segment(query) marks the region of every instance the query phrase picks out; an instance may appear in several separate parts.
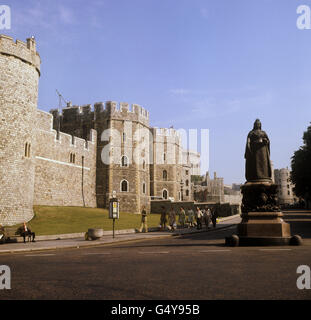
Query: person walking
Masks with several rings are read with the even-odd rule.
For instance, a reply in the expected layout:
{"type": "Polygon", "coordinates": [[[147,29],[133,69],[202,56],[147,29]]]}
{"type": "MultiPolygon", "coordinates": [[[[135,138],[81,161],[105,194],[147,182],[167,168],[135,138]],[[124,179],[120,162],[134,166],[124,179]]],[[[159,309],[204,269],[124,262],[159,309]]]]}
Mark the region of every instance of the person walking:
{"type": "Polygon", "coordinates": [[[183,228],[185,227],[186,214],[185,211],[183,207],[180,208],[179,219],[179,223],[182,229],[183,228]]]}
{"type": "Polygon", "coordinates": [[[220,204],[217,203],[217,204],[213,211],[212,216],[212,223],[214,228],[216,228],[217,220],[217,219],[219,215],[220,204]]]}
{"type": "Polygon", "coordinates": [[[196,215],[197,227],[198,231],[200,229],[202,229],[202,219],[203,215],[202,212],[198,206],[196,209],[196,215]]]}
{"type": "Polygon", "coordinates": [[[188,221],[189,225],[188,223],[188,228],[190,228],[194,226],[193,224],[194,220],[194,213],[191,207],[188,211],[188,221]]]}
{"type": "Polygon", "coordinates": [[[144,228],[146,233],[148,232],[147,219],[147,213],[145,207],[145,206],[142,207],[141,218],[141,226],[139,232],[141,233],[144,228]]]}
{"type": "Polygon", "coordinates": [[[207,230],[208,229],[210,228],[209,226],[211,219],[211,212],[209,208],[207,207],[209,206],[206,206],[204,211],[203,214],[203,219],[207,230]]]}
{"type": "Polygon", "coordinates": [[[169,213],[169,222],[170,230],[173,231],[175,230],[176,218],[176,214],[172,206],[169,213]]]}
{"type": "Polygon", "coordinates": [[[164,206],[161,207],[161,212],[160,223],[161,227],[160,230],[165,230],[167,222],[167,216],[166,211],[164,206]]]}

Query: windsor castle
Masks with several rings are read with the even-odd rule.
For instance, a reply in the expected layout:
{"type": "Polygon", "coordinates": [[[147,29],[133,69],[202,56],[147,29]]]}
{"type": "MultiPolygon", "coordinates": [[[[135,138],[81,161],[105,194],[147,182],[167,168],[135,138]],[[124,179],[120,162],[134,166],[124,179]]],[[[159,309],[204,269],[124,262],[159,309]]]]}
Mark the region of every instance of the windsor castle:
{"type": "Polygon", "coordinates": [[[144,205],[149,211],[151,199],[169,199],[173,201],[190,201],[194,198],[191,186],[191,175],[199,173],[200,155],[195,152],[183,151],[180,133],[173,129],[152,128],[149,123],[149,112],[140,106],[114,102],[96,103],[94,105],[72,106],[70,102],[61,112],[54,108],[50,113],[37,109],[38,89],[41,59],[36,49],[35,38],[29,38],[26,43],[18,40],[15,43],[11,37],[0,35],[0,68],[1,72],[0,83],[0,177],[1,181],[0,198],[0,225],[11,225],[30,220],[33,216],[33,205],[70,206],[80,206],[106,208],[113,193],[120,199],[120,211],[139,213],[144,205]]]}

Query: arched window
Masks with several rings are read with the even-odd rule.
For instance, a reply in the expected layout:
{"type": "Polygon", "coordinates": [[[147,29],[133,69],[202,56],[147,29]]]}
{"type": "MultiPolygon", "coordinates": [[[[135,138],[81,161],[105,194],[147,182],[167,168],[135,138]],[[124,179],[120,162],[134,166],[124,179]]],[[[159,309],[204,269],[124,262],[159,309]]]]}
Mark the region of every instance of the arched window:
{"type": "Polygon", "coordinates": [[[128,167],[129,165],[128,161],[128,157],[126,156],[122,156],[121,161],[121,167],[128,167]]]}
{"type": "Polygon", "coordinates": [[[186,190],[186,196],[189,196],[189,190],[186,190]]]}
{"type": "Polygon", "coordinates": [[[189,180],[186,180],[186,186],[189,186],[189,180]]]}
{"type": "Polygon", "coordinates": [[[144,159],[143,162],[143,170],[145,170],[146,164],[144,159]]]}
{"type": "Polygon", "coordinates": [[[120,188],[121,192],[128,192],[129,190],[129,184],[127,180],[122,180],[120,184],[120,188]]]}
{"type": "Polygon", "coordinates": [[[146,194],[146,184],[144,181],[142,185],[142,190],[143,194],[146,194]]]}
{"type": "Polygon", "coordinates": [[[30,156],[31,144],[27,142],[25,145],[25,157],[30,158],[30,156]]]}
{"type": "Polygon", "coordinates": [[[163,170],[163,180],[166,181],[167,181],[168,176],[167,175],[167,171],[165,170],[163,170]]]}
{"type": "Polygon", "coordinates": [[[75,161],[75,154],[71,153],[70,154],[70,163],[73,163],[74,165],[75,161]]]}
{"type": "Polygon", "coordinates": [[[164,199],[168,199],[168,192],[165,188],[162,192],[162,198],[164,199]]]}

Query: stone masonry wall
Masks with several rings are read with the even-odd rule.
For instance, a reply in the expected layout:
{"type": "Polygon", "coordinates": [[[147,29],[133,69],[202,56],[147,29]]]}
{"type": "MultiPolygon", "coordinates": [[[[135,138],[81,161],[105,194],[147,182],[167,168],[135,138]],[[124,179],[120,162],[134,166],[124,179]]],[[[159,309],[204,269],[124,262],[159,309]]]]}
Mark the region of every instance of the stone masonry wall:
{"type": "Polygon", "coordinates": [[[0,187],[0,224],[6,226],[29,221],[33,216],[34,161],[35,135],[33,123],[36,117],[36,113],[38,90],[38,86],[40,71],[40,58],[36,50],[34,39],[27,39],[27,43],[17,40],[15,44],[12,38],[0,35],[0,40],[0,187]],[[27,142],[27,155],[25,149],[27,142]]]}
{"type": "Polygon", "coordinates": [[[91,139],[88,141],[60,132],[58,140],[57,137],[57,132],[52,129],[53,121],[53,117],[51,114],[38,110],[37,114],[36,133],[35,179],[34,188],[34,205],[69,206],[77,206],[96,207],[96,130],[91,130],[90,135],[91,139]],[[70,163],[70,154],[75,156],[75,163],[70,163]],[[83,164],[81,158],[84,157],[83,164]]]}

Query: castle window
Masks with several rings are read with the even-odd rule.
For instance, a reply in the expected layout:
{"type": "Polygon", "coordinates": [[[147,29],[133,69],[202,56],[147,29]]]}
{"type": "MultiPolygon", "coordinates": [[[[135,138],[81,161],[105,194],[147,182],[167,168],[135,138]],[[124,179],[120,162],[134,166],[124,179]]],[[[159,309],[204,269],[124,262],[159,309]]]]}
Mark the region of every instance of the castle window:
{"type": "Polygon", "coordinates": [[[145,160],[143,160],[143,168],[145,171],[145,160]]]}
{"type": "Polygon", "coordinates": [[[128,157],[126,156],[122,156],[121,161],[121,167],[128,167],[129,165],[128,161],[128,157]]]}
{"type": "Polygon", "coordinates": [[[189,196],[189,190],[186,190],[186,196],[189,196]]]}
{"type": "Polygon", "coordinates": [[[166,153],[163,153],[163,162],[167,161],[166,160],[166,153]]]}
{"type": "Polygon", "coordinates": [[[126,133],[123,132],[122,137],[123,144],[126,140],[126,133]]]}
{"type": "Polygon", "coordinates": [[[167,181],[167,171],[165,170],[163,170],[163,180],[166,181],[167,181]]]}
{"type": "Polygon", "coordinates": [[[168,192],[165,188],[162,192],[162,198],[164,199],[168,199],[168,192]]]}
{"type": "Polygon", "coordinates": [[[143,194],[146,194],[146,184],[147,183],[143,182],[142,189],[143,194]]]}
{"type": "Polygon", "coordinates": [[[122,180],[120,184],[120,188],[121,192],[128,192],[129,190],[129,184],[127,180],[122,180]]]}
{"type": "Polygon", "coordinates": [[[25,145],[25,157],[30,158],[30,151],[31,147],[30,143],[27,142],[25,145]]]}
{"type": "Polygon", "coordinates": [[[186,175],[190,174],[189,173],[188,169],[187,171],[186,169],[186,175]]]}
{"type": "Polygon", "coordinates": [[[70,154],[70,163],[73,163],[74,165],[75,161],[75,154],[71,153],[70,154]]]}
{"type": "Polygon", "coordinates": [[[189,180],[186,180],[186,186],[189,186],[189,180]]]}

